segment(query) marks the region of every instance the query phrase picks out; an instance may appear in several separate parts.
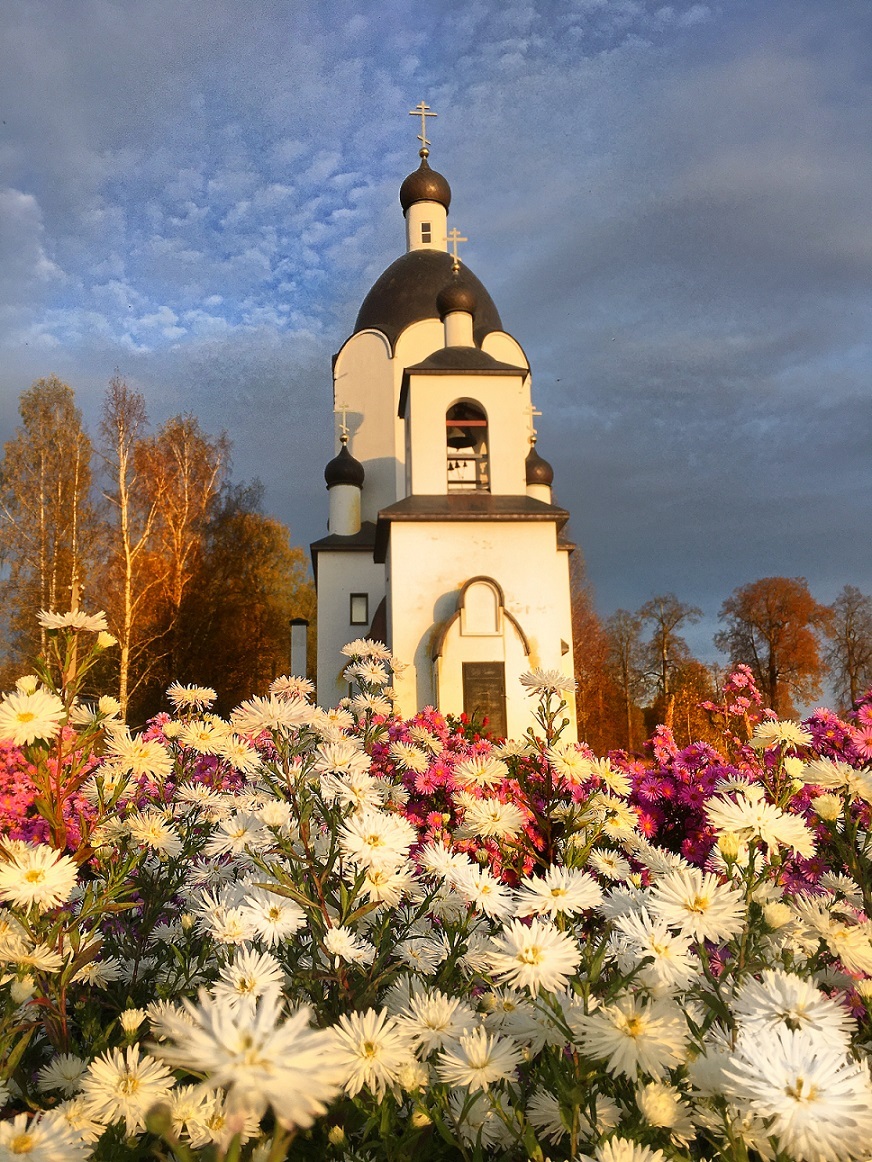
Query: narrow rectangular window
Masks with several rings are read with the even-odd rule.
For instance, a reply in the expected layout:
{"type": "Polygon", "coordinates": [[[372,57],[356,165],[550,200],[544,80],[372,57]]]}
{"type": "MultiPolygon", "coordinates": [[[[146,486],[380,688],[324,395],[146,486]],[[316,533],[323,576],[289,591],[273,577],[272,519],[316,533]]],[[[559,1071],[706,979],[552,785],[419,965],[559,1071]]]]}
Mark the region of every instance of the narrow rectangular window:
{"type": "Polygon", "coordinates": [[[369,625],[368,606],[368,593],[352,593],[350,596],[350,624],[355,625],[369,625]]]}
{"type": "Polygon", "coordinates": [[[430,243],[432,239],[431,223],[427,222],[422,222],[421,227],[421,243],[430,243]]]}

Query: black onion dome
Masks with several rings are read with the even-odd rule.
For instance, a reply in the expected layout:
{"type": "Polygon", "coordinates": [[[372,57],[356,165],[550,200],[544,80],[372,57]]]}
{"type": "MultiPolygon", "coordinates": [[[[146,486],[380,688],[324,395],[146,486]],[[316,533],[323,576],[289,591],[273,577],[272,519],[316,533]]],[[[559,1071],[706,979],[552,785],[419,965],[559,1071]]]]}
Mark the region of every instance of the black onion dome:
{"type": "MultiPolygon", "coordinates": [[[[375,282],[363,301],[354,328],[355,333],[369,329],[381,331],[394,346],[399,335],[411,324],[429,318],[440,319],[437,298],[446,285],[454,281],[452,256],[445,251],[418,249],[406,253],[392,263],[375,282]]],[[[476,303],[474,334],[479,345],[488,333],[503,330],[501,319],[493,301],[482,283],[464,263],[456,277],[459,285],[472,291],[476,303]]]]}
{"type": "Polygon", "coordinates": [[[404,215],[412,204],[422,201],[430,201],[440,203],[447,211],[450,205],[451,193],[449,183],[440,173],[431,169],[426,158],[422,158],[419,168],[405,178],[401,186],[399,196],[404,215]]]}
{"type": "Polygon", "coordinates": [[[538,454],[534,444],[525,459],[526,479],[526,485],[545,485],[550,487],[553,483],[554,473],[552,466],[538,454]]]}
{"type": "Polygon", "coordinates": [[[336,485],[352,485],[362,489],[365,476],[364,466],[350,454],[346,445],[343,445],[338,455],[328,463],[324,472],[324,476],[328,489],[336,485]]]}
{"type": "Polygon", "coordinates": [[[450,283],[441,290],[437,296],[436,305],[440,318],[444,318],[448,313],[460,311],[474,315],[477,307],[475,294],[469,285],[462,284],[456,275],[450,283]]]}

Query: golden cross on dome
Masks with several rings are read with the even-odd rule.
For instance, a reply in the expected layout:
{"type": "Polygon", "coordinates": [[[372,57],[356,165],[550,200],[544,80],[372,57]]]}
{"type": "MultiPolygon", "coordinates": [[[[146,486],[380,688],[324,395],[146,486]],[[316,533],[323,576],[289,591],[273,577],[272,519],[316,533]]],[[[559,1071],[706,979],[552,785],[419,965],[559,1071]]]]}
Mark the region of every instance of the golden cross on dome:
{"type": "Polygon", "coordinates": [[[426,158],[429,154],[429,145],[431,144],[426,135],[426,119],[429,117],[435,117],[439,115],[432,111],[429,106],[422,100],[412,111],[408,111],[410,116],[420,116],[421,120],[421,132],[418,136],[418,139],[421,143],[420,157],[426,158]]]}
{"type": "Polygon", "coordinates": [[[447,241],[451,244],[453,257],[453,271],[458,272],[461,262],[458,253],[458,244],[470,240],[466,237],[462,236],[456,226],[447,234],[447,241]]]}
{"type": "Polygon", "coordinates": [[[542,415],[541,411],[537,410],[531,403],[526,410],[530,418],[531,434],[531,438],[534,444],[537,436],[537,430],[535,426],[535,417],[538,417],[542,415]]]}
{"type": "Polygon", "coordinates": [[[341,439],[342,443],[346,443],[348,438],[349,430],[347,423],[347,414],[350,406],[346,403],[342,403],[335,406],[334,413],[341,413],[340,427],[341,439]]]}

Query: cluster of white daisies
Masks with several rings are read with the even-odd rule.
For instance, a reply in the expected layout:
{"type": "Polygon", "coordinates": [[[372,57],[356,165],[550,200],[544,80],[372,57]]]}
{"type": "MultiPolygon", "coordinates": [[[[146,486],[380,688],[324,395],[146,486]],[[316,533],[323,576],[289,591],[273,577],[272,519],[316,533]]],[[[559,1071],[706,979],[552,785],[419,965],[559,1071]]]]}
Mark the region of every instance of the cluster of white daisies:
{"type": "MultiPolygon", "coordinates": [[[[424,843],[404,813],[402,780],[371,773],[371,743],[386,737],[381,700],[389,703],[392,660],[382,645],[358,641],[345,648],[358,695],[335,712],[313,707],[304,680],[279,678],[266,697],[250,699],[224,721],[209,713],[214,691],[174,684],[169,693],[177,714],[146,738],[129,734],[112,700],[74,706],[30,678],[0,704],[0,738],[28,747],[30,761],[69,724],[98,738],[104,755],[81,788],[97,812],[85,864],[45,844],[5,840],[0,863],[0,1158],[27,1156],[32,1162],[131,1157],[147,1137],[165,1142],[169,1157],[283,1159],[297,1135],[327,1159],[475,1157],[631,1162],[725,1158],[834,1162],[871,1157],[872,1109],[866,1004],[872,1004],[872,929],[857,880],[832,872],[815,895],[786,892],[778,870],[786,854],[814,852],[814,838],[801,819],[768,801],[756,784],[733,780],[712,803],[710,818],[719,838],[705,871],[649,843],[639,832],[621,775],[600,760],[601,788],[568,820],[558,862],[511,885],[453,844],[424,843]],[[233,787],[196,776],[206,758],[234,774],[233,787]]],[[[457,838],[490,837],[516,843],[521,829],[497,794],[510,772],[512,746],[456,764],[464,819],[457,838]]],[[[868,788],[822,759],[808,778],[846,800],[868,788]]],[[[422,731],[392,752],[399,767],[414,771],[415,751],[438,759],[438,740],[422,731]]],[[[533,673],[526,684],[537,695],[559,697],[565,678],[533,673]]],[[[539,752],[572,768],[572,750],[543,738],[539,752]]],[[[102,627],[66,625],[55,630],[100,632],[102,627]]]]}

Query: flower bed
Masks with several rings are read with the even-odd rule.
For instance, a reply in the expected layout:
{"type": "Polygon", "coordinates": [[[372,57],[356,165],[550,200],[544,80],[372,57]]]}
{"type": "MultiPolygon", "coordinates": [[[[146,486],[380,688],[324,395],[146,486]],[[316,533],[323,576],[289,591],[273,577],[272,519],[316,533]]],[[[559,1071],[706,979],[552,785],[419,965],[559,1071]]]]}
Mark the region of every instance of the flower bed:
{"type": "Polygon", "coordinates": [[[315,708],[306,681],[285,677],[222,720],[208,712],[214,692],[175,683],[168,692],[174,713],[158,715],[139,736],[122,726],[114,700],[79,701],[83,681],[110,641],[99,616],[46,616],[50,651],[0,704],[0,1007],[0,1159],[337,1159],[575,1159],[626,1162],[702,1159],[832,1162],[870,1157],[872,1097],[868,1063],[872,993],[872,882],[868,856],[872,771],[865,764],[872,701],[862,703],[849,723],[821,710],[800,726],[765,713],[747,672],[737,671],[712,714],[722,727],[722,745],[678,748],[664,727],[655,732],[645,762],[619,753],[603,759],[563,737],[563,676],[539,671],[525,677],[540,729],[519,741],[489,741],[427,709],[406,722],[391,715],[390,653],[364,640],[345,647],[355,696],[334,711],[315,708]]]}

